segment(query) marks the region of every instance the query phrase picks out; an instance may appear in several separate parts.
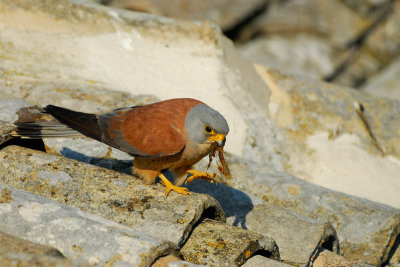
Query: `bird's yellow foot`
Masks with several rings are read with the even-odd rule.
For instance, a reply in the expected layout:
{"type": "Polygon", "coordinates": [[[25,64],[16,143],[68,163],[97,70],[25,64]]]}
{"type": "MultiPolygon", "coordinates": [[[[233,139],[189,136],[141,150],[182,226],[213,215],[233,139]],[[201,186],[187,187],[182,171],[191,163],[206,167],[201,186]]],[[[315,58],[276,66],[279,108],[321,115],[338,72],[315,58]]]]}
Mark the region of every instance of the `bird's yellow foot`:
{"type": "Polygon", "coordinates": [[[213,179],[217,176],[216,175],[215,173],[209,173],[201,171],[192,170],[188,170],[185,172],[191,174],[191,176],[186,179],[185,184],[186,186],[186,184],[191,182],[195,179],[200,179],[210,181],[211,183],[215,183],[217,182],[213,179]]]}
{"type": "Polygon", "coordinates": [[[161,180],[162,184],[166,187],[165,196],[168,196],[171,190],[172,190],[178,193],[186,195],[190,195],[190,191],[186,188],[173,185],[164,175],[165,174],[160,174],[159,177],[161,180]]]}

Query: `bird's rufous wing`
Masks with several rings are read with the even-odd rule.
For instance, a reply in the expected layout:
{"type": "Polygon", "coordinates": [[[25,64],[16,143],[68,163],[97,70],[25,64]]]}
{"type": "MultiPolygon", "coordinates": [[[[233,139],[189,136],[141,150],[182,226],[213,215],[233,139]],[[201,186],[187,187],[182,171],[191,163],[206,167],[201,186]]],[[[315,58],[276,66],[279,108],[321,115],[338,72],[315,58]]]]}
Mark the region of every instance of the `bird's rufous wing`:
{"type": "Polygon", "coordinates": [[[99,115],[99,123],[103,133],[102,141],[109,145],[120,149],[134,156],[151,157],[158,157],[176,154],[180,152],[185,146],[185,125],[186,111],[180,109],[176,109],[172,106],[164,105],[147,105],[139,107],[121,109],[108,113],[99,115]]]}

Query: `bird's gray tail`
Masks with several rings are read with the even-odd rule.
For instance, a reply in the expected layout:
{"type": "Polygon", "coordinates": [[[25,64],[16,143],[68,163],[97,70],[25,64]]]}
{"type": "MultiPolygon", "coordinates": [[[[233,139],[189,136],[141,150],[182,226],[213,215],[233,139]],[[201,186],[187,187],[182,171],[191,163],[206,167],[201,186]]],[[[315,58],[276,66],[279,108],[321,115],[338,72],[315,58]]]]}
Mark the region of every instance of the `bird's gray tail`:
{"type": "Polygon", "coordinates": [[[98,115],[94,114],[79,112],[60,107],[51,105],[47,105],[44,109],[48,114],[50,114],[60,122],[65,125],[86,136],[92,138],[101,142],[102,138],[102,131],[100,127],[99,122],[98,115]]]}
{"type": "MultiPolygon", "coordinates": [[[[41,108],[37,106],[33,106],[27,107],[21,109],[17,112],[18,116],[18,120],[13,123],[18,127],[13,135],[23,138],[39,139],[42,138],[71,137],[82,137],[82,131],[80,132],[70,127],[71,123],[65,122],[62,115],[59,115],[60,111],[65,114],[65,110],[69,112],[74,112],[69,110],[53,106],[48,106],[44,108],[41,108]]],[[[96,115],[93,114],[89,114],[88,118],[96,115]]]]}

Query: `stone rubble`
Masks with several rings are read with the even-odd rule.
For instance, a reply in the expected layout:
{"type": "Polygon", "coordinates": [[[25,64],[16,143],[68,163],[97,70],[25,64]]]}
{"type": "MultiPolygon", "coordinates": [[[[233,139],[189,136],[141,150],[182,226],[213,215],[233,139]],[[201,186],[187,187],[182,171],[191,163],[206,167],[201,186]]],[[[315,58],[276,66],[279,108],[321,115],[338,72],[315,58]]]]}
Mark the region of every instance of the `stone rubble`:
{"type": "MultiPolygon", "coordinates": [[[[117,261],[121,264],[129,264],[137,266],[148,266],[159,257],[176,251],[177,247],[170,242],[152,238],[144,233],[105,219],[102,217],[87,213],[75,208],[69,208],[57,202],[7,186],[0,185],[1,192],[10,192],[9,199],[6,203],[1,203],[0,216],[0,227],[3,232],[32,242],[55,247],[65,256],[72,259],[79,259],[94,265],[98,264],[102,265],[117,261]]],[[[49,254],[38,251],[37,255],[49,254]]]]}
{"type": "Polygon", "coordinates": [[[67,267],[69,266],[80,267],[93,266],[82,260],[74,260],[64,257],[60,251],[54,248],[30,242],[7,234],[3,232],[0,232],[0,265],[13,267],[22,266],[36,266],[34,267],[47,266],[67,267]]]}
{"type": "Polygon", "coordinates": [[[15,146],[8,146],[0,151],[0,165],[3,170],[0,175],[0,182],[28,192],[42,196],[75,208],[98,215],[131,227],[136,230],[157,238],[161,237],[180,246],[186,241],[193,227],[202,216],[225,222],[225,215],[219,203],[213,198],[203,194],[190,195],[186,196],[174,194],[166,198],[164,194],[165,188],[159,184],[148,186],[138,179],[131,176],[91,165],[37,151],[15,146]]]}
{"type": "Polygon", "coordinates": [[[190,238],[182,248],[181,252],[184,258],[189,261],[198,264],[202,264],[210,266],[238,266],[243,264],[253,255],[263,255],[276,260],[280,262],[279,248],[273,239],[266,236],[236,227],[232,226],[213,220],[206,219],[201,222],[197,226],[193,231],[190,238]]]}
{"type": "MultiPolygon", "coordinates": [[[[258,65],[244,59],[216,25],[206,22],[183,21],[107,7],[92,0],[63,0],[55,1],[0,0],[0,238],[15,245],[8,247],[0,246],[0,265],[16,264],[67,266],[87,266],[94,264],[113,266],[198,266],[202,265],[243,266],[332,266],[400,266],[400,204],[397,197],[400,165],[400,102],[358,92],[354,90],[258,65]],[[131,174],[132,158],[124,153],[83,137],[32,140],[13,137],[18,110],[25,106],[54,104],[85,112],[102,112],[125,106],[141,105],[175,97],[192,97],[202,100],[225,115],[230,125],[225,154],[233,178],[217,177],[218,185],[196,180],[189,185],[190,197],[173,193],[166,198],[161,184],[146,185],[131,174]],[[13,249],[18,246],[30,248],[23,253],[13,249]]],[[[397,16],[389,16],[385,23],[378,21],[389,5],[397,15],[398,3],[384,1],[296,1],[272,1],[268,7],[258,6],[261,1],[253,1],[233,23],[246,17],[249,12],[265,9],[266,17],[254,21],[241,38],[275,30],[288,31],[295,26],[304,30],[302,37],[291,38],[302,45],[315,45],[316,50],[309,53],[323,64],[301,72],[319,78],[335,71],[348,57],[366,50],[344,51],[343,47],[376,24],[376,31],[365,37],[369,48],[386,56],[369,69],[362,57],[354,61],[361,73],[350,68],[330,79],[353,85],[387,65],[387,57],[394,57],[397,51],[396,30],[397,16]],[[376,41],[383,36],[395,48],[389,53],[376,41]],[[296,20],[296,14],[303,15],[302,20],[296,20]],[[349,21],[355,26],[347,30],[349,21]],[[289,20],[284,14],[294,14],[289,20]],[[297,12],[299,5],[305,13],[297,12]],[[305,16],[311,12],[319,16],[305,16]]],[[[285,64],[298,64],[309,65],[293,53],[285,64]]],[[[207,170],[208,160],[204,159],[195,167],[207,170]]],[[[285,39],[273,32],[276,43],[286,43],[285,39]]],[[[215,161],[207,171],[219,172],[215,161]]]]}
{"type": "MultiPolygon", "coordinates": [[[[324,239],[329,250],[334,251],[340,246],[340,253],[350,259],[355,259],[375,265],[379,265],[391,258],[389,252],[398,249],[395,240],[400,236],[400,214],[398,209],[364,199],[327,189],[282,172],[277,172],[265,166],[226,153],[226,158],[230,165],[233,179],[224,181],[225,185],[220,184],[217,186],[200,181],[193,182],[188,188],[198,193],[207,193],[218,200],[226,214],[228,224],[239,225],[253,231],[266,233],[276,241],[280,249],[282,260],[286,257],[286,252],[292,257],[296,256],[297,260],[306,258],[317,247],[322,248],[324,244],[318,244],[319,240],[324,239]],[[300,243],[309,245],[293,248],[289,240],[295,243],[296,237],[300,243]],[[260,217],[273,220],[268,224],[260,223],[260,217]],[[289,239],[286,234],[290,235],[290,231],[299,231],[296,236],[289,239]],[[325,228],[324,222],[329,222],[332,226],[325,228]]],[[[206,161],[199,164],[199,169],[205,169],[206,161]]],[[[217,170],[211,167],[210,172],[217,170]]],[[[398,257],[395,253],[394,258],[398,257]]]]}

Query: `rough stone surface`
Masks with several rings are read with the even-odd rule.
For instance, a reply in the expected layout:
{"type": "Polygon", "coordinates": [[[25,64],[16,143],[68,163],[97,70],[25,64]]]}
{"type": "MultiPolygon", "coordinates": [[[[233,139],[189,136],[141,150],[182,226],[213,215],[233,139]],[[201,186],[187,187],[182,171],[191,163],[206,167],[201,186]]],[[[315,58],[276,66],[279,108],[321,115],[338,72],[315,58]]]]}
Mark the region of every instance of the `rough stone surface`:
{"type": "Polygon", "coordinates": [[[392,62],[400,53],[400,1],[387,1],[384,7],[387,15],[382,20],[365,38],[362,45],[351,58],[345,71],[339,75],[334,81],[336,83],[352,86],[356,86],[363,83],[392,62]]]}
{"type": "Polygon", "coordinates": [[[396,266],[396,267],[400,266],[400,250],[398,247],[389,252],[391,256],[391,257],[388,264],[390,266],[396,266]]]}
{"type": "Polygon", "coordinates": [[[217,24],[224,30],[228,30],[232,28],[237,24],[246,19],[253,12],[265,4],[263,0],[217,0],[202,0],[198,1],[188,0],[174,0],[166,2],[162,0],[112,0],[107,4],[113,7],[123,8],[131,10],[155,14],[179,19],[194,20],[206,20],[217,24]]]}
{"type": "Polygon", "coordinates": [[[318,186],[282,172],[278,172],[271,169],[267,166],[258,164],[245,159],[226,154],[226,158],[230,165],[231,173],[233,178],[224,182],[232,187],[203,183],[199,187],[195,184],[189,188],[195,192],[208,192],[218,200],[226,211],[227,221],[237,225],[247,226],[247,217],[257,205],[261,204],[260,201],[249,195],[252,194],[263,200],[268,204],[284,208],[322,222],[328,221],[335,227],[340,243],[340,250],[346,258],[359,260],[374,265],[378,265],[386,261],[391,253],[396,251],[397,245],[395,241],[400,235],[400,210],[381,204],[364,199],[348,195],[318,186]],[[228,200],[229,204],[224,204],[228,200]]]}
{"type": "Polygon", "coordinates": [[[132,227],[136,230],[157,238],[165,239],[179,245],[184,243],[196,222],[203,216],[218,220],[225,221],[225,215],[217,201],[213,198],[202,194],[183,195],[172,192],[168,197],[164,196],[165,188],[161,184],[151,185],[146,185],[140,180],[135,177],[64,158],[36,151],[15,146],[8,146],[0,151],[0,165],[3,170],[0,174],[0,182],[19,189],[46,197],[67,205],[83,210],[132,227]]]}
{"type": "Polygon", "coordinates": [[[256,206],[250,211],[246,217],[246,225],[249,230],[271,237],[276,241],[280,251],[281,259],[285,263],[304,266],[308,264],[311,258],[320,250],[324,247],[336,253],[339,253],[339,242],[334,229],[329,223],[322,223],[286,210],[282,208],[278,208],[271,205],[262,204],[256,206]]]}
{"type": "Polygon", "coordinates": [[[376,97],[350,89],[305,78],[287,75],[280,72],[257,66],[259,72],[271,89],[271,97],[269,105],[271,119],[279,126],[281,134],[285,136],[287,144],[284,150],[279,152],[287,156],[284,168],[286,172],[310,182],[338,191],[390,205],[394,207],[400,208],[400,198],[396,197],[400,189],[400,141],[399,137],[400,127],[400,102],[388,99],[376,97]],[[360,116],[360,104],[362,111],[360,116]]]}
{"type": "Polygon", "coordinates": [[[186,260],[198,264],[202,264],[220,266],[238,266],[242,264],[254,254],[260,254],[267,255],[275,259],[279,260],[279,250],[274,240],[265,236],[233,226],[229,226],[220,222],[208,219],[204,219],[194,230],[190,238],[180,251],[186,260]]]}
{"type": "MultiPolygon", "coordinates": [[[[27,241],[5,233],[0,231],[0,254],[11,253],[18,253],[23,252],[29,254],[40,254],[52,256],[57,257],[61,259],[64,257],[61,252],[53,247],[38,244],[27,241]]],[[[2,190],[6,189],[2,186],[2,190]]],[[[9,200],[14,200],[13,198],[9,200]]]]}
{"type": "MultiPolygon", "coordinates": [[[[385,69],[399,57],[399,1],[385,0],[368,0],[364,1],[344,0],[309,1],[299,0],[293,1],[271,1],[263,13],[255,17],[238,30],[239,39],[246,48],[244,54],[254,61],[260,63],[260,58],[263,64],[280,69],[281,71],[309,76],[356,88],[370,87],[369,83],[376,84],[378,76],[379,80],[386,79],[385,85],[389,86],[397,81],[397,77],[388,77],[385,69]],[[305,40],[301,41],[303,36],[307,36],[305,40]],[[384,77],[381,76],[381,72],[385,73],[384,77]],[[305,46],[301,47],[302,42],[305,46]]],[[[382,88],[377,88],[373,91],[381,91],[381,95],[393,90],[382,88]]]]}
{"type": "Polygon", "coordinates": [[[271,35],[263,36],[238,46],[238,48],[242,55],[253,62],[281,70],[286,73],[306,76],[321,79],[330,74],[334,71],[339,60],[343,56],[333,48],[326,39],[320,36],[316,36],[309,34],[299,34],[293,36],[271,35]]]}
{"type": "Polygon", "coordinates": [[[205,266],[207,265],[202,265],[194,264],[189,262],[183,261],[172,261],[174,262],[170,262],[165,266],[168,267],[194,267],[205,266]]]}
{"type": "MultiPolygon", "coordinates": [[[[231,186],[206,184],[210,189],[204,192],[217,197],[227,214],[229,224],[245,227],[251,223],[247,219],[252,210],[265,202],[291,210],[322,222],[329,221],[337,230],[343,253],[346,257],[377,265],[387,263],[399,265],[399,203],[400,113],[399,102],[356,92],[350,89],[258,67],[243,59],[215,25],[209,23],[180,21],[105,7],[92,0],[62,0],[58,1],[0,0],[0,98],[15,101],[8,109],[14,110],[20,100],[39,105],[53,104],[88,112],[100,112],[119,107],[176,97],[192,97],[200,99],[221,112],[228,120],[230,128],[226,149],[237,156],[226,156],[233,172],[233,180],[217,179],[231,186]],[[396,209],[354,197],[349,194],[390,205],[396,209]],[[157,96],[134,96],[143,93],[157,96]],[[324,189],[311,182],[331,189],[324,189]]],[[[269,1],[267,12],[269,16],[252,22],[258,27],[247,32],[249,37],[267,32],[270,38],[313,36],[315,41],[327,41],[325,48],[328,54],[321,62],[337,69],[327,79],[359,84],[398,58],[398,1],[373,0],[359,1],[350,0],[310,1],[269,1]],[[266,25],[257,24],[265,20],[270,22],[266,25]]],[[[199,217],[218,217],[214,204],[201,209],[203,204],[194,204],[196,212],[184,215],[188,198],[172,195],[171,202],[164,201],[162,187],[137,185],[125,176],[102,170],[96,174],[95,168],[73,161],[60,162],[32,152],[33,158],[21,152],[12,153],[4,147],[14,142],[20,145],[22,140],[16,139],[1,145],[4,157],[8,153],[10,158],[4,161],[12,168],[0,167],[3,177],[14,177],[12,182],[45,196],[121,222],[133,220],[130,225],[141,227],[146,219],[153,219],[147,231],[162,237],[161,228],[178,229],[179,233],[191,234],[188,221],[195,223],[199,217]],[[74,184],[75,177],[91,177],[88,181],[74,184]],[[155,192],[155,199],[145,198],[155,192]],[[117,179],[117,185],[111,183],[117,179]]],[[[80,139],[66,140],[47,146],[47,150],[86,162],[129,173],[129,161],[108,159],[122,157],[90,140],[91,148],[80,139]],[[75,150],[80,145],[84,151],[75,150]]],[[[0,201],[9,202],[8,193],[1,194],[0,201]]],[[[177,244],[182,234],[170,234],[177,244]]],[[[320,75],[326,75],[327,69],[322,67],[320,75]]]]}
{"type": "Polygon", "coordinates": [[[400,100],[400,57],[397,57],[391,64],[369,79],[368,83],[367,83],[359,89],[363,91],[374,95],[392,99],[400,100]]]}
{"type": "Polygon", "coordinates": [[[0,265],[10,267],[22,267],[20,266],[39,267],[45,266],[54,267],[71,267],[69,266],[78,267],[88,267],[94,265],[77,262],[77,263],[72,260],[65,259],[61,259],[45,255],[39,255],[20,253],[7,253],[0,255],[0,265]]]}
{"type": "Polygon", "coordinates": [[[169,255],[168,256],[162,257],[157,260],[153,265],[152,263],[152,267],[193,267],[206,266],[204,265],[199,265],[195,264],[185,261],[181,260],[175,256],[169,255]]]}
{"type": "Polygon", "coordinates": [[[292,266],[269,258],[258,255],[256,255],[247,260],[242,266],[245,267],[258,267],[262,266],[277,267],[287,267],[292,266]]]}
{"type": "MultiPolygon", "coordinates": [[[[272,238],[276,241],[279,248],[281,260],[286,263],[298,265],[306,265],[314,255],[323,248],[339,253],[339,241],[336,235],[335,229],[328,223],[321,222],[288,210],[284,208],[271,205],[251,194],[240,191],[222,184],[215,185],[202,181],[195,181],[190,184],[189,189],[195,192],[202,193],[207,193],[216,198],[223,208],[227,217],[227,223],[231,225],[238,226],[272,238]]],[[[328,220],[324,218],[321,220],[328,220]]]]}
{"type": "Polygon", "coordinates": [[[335,253],[331,253],[333,252],[326,250],[321,252],[315,260],[313,264],[313,266],[318,267],[339,266],[346,267],[360,267],[364,266],[367,267],[371,267],[374,265],[371,265],[359,262],[355,260],[349,260],[335,253]]]}
{"type": "Polygon", "coordinates": [[[169,255],[161,257],[155,261],[152,265],[152,267],[162,267],[166,266],[169,262],[175,261],[179,261],[181,260],[177,257],[173,255],[169,255]]]}
{"type": "Polygon", "coordinates": [[[18,118],[17,113],[17,112],[20,108],[29,106],[30,104],[24,101],[18,99],[12,100],[8,100],[0,99],[0,121],[9,122],[13,122],[18,118]]]}
{"type": "Polygon", "coordinates": [[[12,138],[12,134],[13,132],[16,128],[15,126],[7,122],[0,121],[0,145],[12,138]]]}
{"type": "Polygon", "coordinates": [[[6,203],[0,203],[0,227],[3,232],[34,242],[52,246],[58,249],[67,257],[84,260],[92,264],[129,264],[137,266],[148,266],[159,257],[170,253],[176,250],[176,246],[170,242],[155,239],[149,236],[98,216],[86,213],[74,208],[70,208],[42,197],[24,192],[8,186],[0,185],[0,189],[10,191],[10,201],[6,203]]]}
{"type": "Polygon", "coordinates": [[[54,266],[61,267],[74,266],[79,267],[93,266],[82,261],[67,259],[63,256],[61,252],[52,247],[37,244],[0,232],[0,266],[8,266],[12,267],[23,266],[32,266],[36,267],[45,266],[54,266]]]}
{"type": "Polygon", "coordinates": [[[247,30],[243,31],[242,36],[242,40],[255,35],[266,34],[268,35],[275,34],[287,35],[301,33],[311,33],[328,38],[333,45],[343,47],[350,41],[351,41],[368,27],[373,22],[367,17],[361,16],[340,1],[324,1],[312,0],[308,1],[298,0],[286,2],[281,3],[277,2],[261,16],[256,18],[254,22],[246,26],[247,30]]]}
{"type": "Polygon", "coordinates": [[[372,16],[370,15],[374,15],[374,13],[378,13],[379,15],[379,8],[383,5],[384,5],[391,1],[385,0],[367,0],[363,1],[353,0],[339,0],[343,3],[360,14],[372,16]]]}

